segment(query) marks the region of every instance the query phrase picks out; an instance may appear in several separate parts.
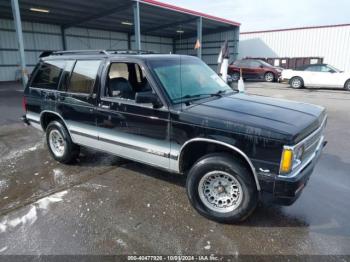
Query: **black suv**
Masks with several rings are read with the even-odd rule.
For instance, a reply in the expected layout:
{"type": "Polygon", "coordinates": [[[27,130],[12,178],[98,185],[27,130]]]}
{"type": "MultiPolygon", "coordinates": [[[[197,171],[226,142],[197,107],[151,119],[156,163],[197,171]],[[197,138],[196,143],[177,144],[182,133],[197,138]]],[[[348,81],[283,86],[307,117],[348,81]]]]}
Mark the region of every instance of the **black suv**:
{"type": "Polygon", "coordinates": [[[325,144],[323,132],[327,119],[324,107],[239,93],[231,89],[220,77],[198,58],[190,56],[92,51],[54,52],[40,59],[24,92],[25,122],[46,132],[47,145],[54,159],[63,163],[72,162],[78,156],[80,145],[111,153],[175,173],[187,175],[187,194],[192,205],[200,214],[220,222],[233,222],[242,221],[250,215],[260,199],[268,199],[280,204],[289,205],[297,199],[309,178],[325,144]]]}

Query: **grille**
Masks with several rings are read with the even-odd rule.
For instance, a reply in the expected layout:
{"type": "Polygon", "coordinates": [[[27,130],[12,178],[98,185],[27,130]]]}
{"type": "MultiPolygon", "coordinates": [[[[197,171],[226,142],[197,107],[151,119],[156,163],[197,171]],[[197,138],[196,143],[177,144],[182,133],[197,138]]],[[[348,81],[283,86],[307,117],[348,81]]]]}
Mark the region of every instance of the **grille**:
{"type": "Polygon", "coordinates": [[[316,132],[312,134],[307,138],[306,139],[304,143],[304,150],[303,159],[307,159],[311,154],[315,152],[319,142],[323,133],[326,121],[325,120],[322,124],[322,127],[316,132]]]}

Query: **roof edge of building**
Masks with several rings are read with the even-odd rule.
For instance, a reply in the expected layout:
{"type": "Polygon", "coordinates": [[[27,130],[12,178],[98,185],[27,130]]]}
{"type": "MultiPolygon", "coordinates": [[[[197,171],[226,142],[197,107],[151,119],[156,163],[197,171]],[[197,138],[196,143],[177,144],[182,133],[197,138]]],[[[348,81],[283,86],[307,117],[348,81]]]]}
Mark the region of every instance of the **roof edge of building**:
{"type": "Polygon", "coordinates": [[[278,29],[268,30],[252,31],[242,32],[239,34],[246,34],[263,33],[277,32],[290,31],[298,30],[313,29],[326,28],[341,27],[346,26],[350,26],[350,24],[333,24],[335,25],[330,25],[314,26],[300,27],[292,28],[278,29]]]}
{"type": "Polygon", "coordinates": [[[236,26],[240,26],[242,24],[241,23],[234,21],[222,18],[207,14],[188,9],[173,5],[166,3],[160,2],[156,0],[139,0],[140,3],[142,3],[159,7],[171,10],[188,14],[195,16],[201,17],[212,20],[232,25],[236,26]]]}

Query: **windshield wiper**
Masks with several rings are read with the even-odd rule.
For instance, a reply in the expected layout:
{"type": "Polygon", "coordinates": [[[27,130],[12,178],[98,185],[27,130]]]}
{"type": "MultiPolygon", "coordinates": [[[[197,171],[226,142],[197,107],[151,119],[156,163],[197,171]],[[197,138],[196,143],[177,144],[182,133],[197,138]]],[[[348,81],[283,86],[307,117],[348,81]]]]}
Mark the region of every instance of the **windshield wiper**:
{"type": "Polygon", "coordinates": [[[222,97],[223,94],[226,93],[227,90],[219,90],[218,92],[214,93],[197,94],[193,95],[186,95],[182,97],[175,99],[178,100],[187,100],[184,102],[188,102],[196,100],[202,99],[203,96],[210,97],[214,97],[214,96],[218,97],[222,97]]]}

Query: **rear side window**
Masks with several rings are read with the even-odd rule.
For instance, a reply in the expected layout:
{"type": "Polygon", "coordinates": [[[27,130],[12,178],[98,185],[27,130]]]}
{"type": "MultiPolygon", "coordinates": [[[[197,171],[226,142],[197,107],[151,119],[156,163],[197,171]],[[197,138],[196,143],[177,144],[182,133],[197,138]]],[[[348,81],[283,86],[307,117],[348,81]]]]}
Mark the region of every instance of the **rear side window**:
{"type": "Polygon", "coordinates": [[[69,85],[70,75],[74,65],[75,61],[76,60],[66,60],[65,68],[64,69],[62,73],[60,84],[60,90],[63,91],[67,91],[69,85]]]}
{"type": "Polygon", "coordinates": [[[249,67],[252,68],[256,68],[260,66],[261,64],[259,62],[255,61],[249,61],[249,67]]]}
{"type": "Polygon", "coordinates": [[[87,61],[80,60],[82,61],[77,61],[73,70],[70,80],[68,91],[74,93],[80,93],[89,94],[93,92],[93,89],[98,71],[101,61],[99,60],[85,60],[87,61]]]}
{"type": "Polygon", "coordinates": [[[43,62],[35,75],[33,80],[31,84],[32,87],[47,89],[57,89],[58,83],[64,67],[65,63],[64,61],[45,61],[44,64],[43,62]]]}

